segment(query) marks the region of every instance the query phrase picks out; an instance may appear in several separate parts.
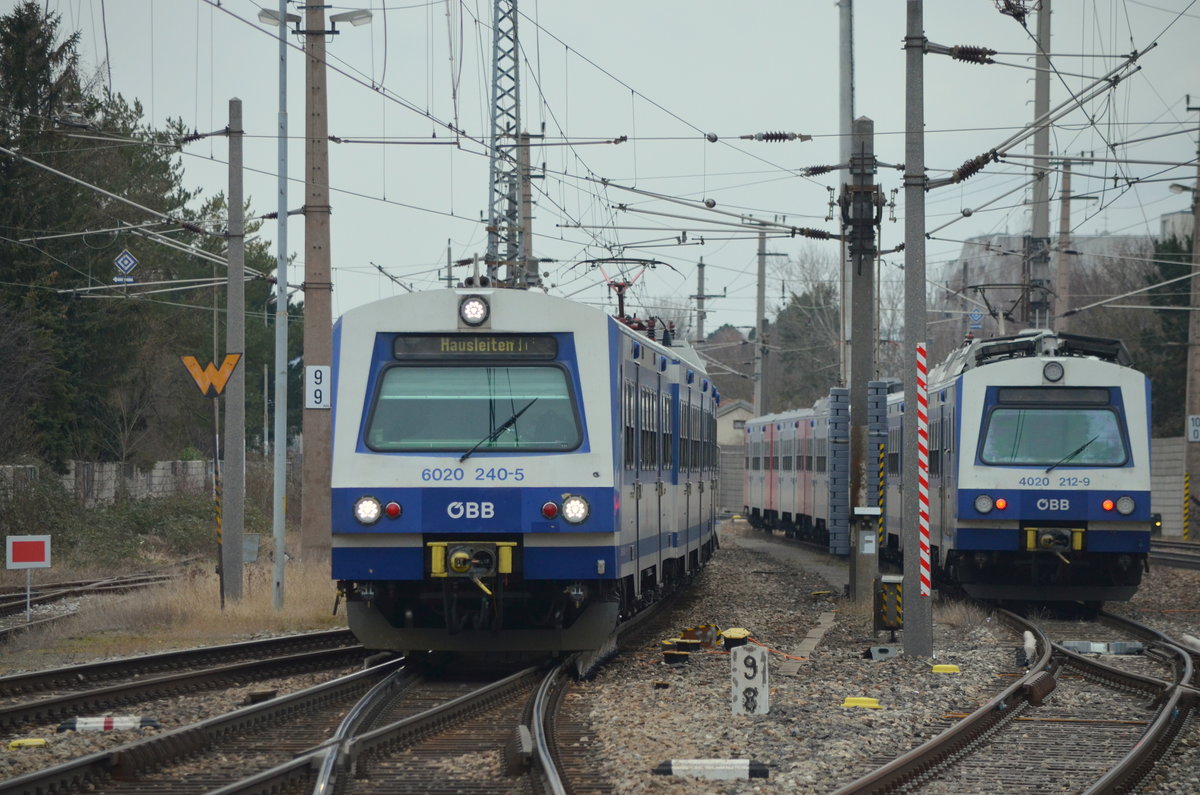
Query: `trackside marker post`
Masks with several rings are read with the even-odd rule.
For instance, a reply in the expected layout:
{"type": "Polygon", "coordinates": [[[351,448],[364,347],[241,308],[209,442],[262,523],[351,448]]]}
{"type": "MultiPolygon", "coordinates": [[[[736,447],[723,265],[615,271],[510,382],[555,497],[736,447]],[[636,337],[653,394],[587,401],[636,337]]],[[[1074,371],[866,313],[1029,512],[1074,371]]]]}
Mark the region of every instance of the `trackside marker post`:
{"type": "Polygon", "coordinates": [[[729,760],[713,759],[692,759],[688,760],[671,760],[660,764],[651,771],[657,775],[691,776],[721,780],[759,778],[768,778],[768,766],[759,760],[733,759],[729,760]]]}
{"type": "Polygon", "coordinates": [[[926,343],[918,343],[916,347],[917,361],[916,391],[917,405],[918,526],[920,555],[920,596],[927,597],[931,595],[931,557],[929,515],[929,443],[928,418],[926,343]]]}
{"type": "Polygon", "coordinates": [[[769,713],[769,688],[767,650],[760,646],[741,645],[731,649],[732,684],[732,715],[760,715],[769,713]]]}
{"type": "Polygon", "coordinates": [[[51,537],[47,535],[29,535],[25,536],[6,536],[6,568],[11,569],[27,569],[26,610],[27,624],[31,619],[31,574],[33,568],[49,568],[51,564],[51,537]]]}

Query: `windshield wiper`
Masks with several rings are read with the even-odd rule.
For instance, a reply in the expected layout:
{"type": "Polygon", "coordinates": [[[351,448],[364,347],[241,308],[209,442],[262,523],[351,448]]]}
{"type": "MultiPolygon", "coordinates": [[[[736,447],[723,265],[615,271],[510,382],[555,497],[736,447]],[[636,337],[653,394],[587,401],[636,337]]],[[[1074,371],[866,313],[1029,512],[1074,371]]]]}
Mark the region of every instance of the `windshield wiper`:
{"type": "Polygon", "coordinates": [[[539,399],[535,397],[528,403],[514,414],[507,420],[482,439],[460,457],[459,462],[463,462],[472,454],[485,444],[494,440],[502,433],[512,427],[523,413],[539,399]]]}
{"type": "Polygon", "coordinates": [[[1088,446],[1099,438],[1099,435],[1096,435],[1067,455],[1047,468],[1044,472],[1048,473],[1055,468],[1073,458],[1085,450],[1088,446]]]}

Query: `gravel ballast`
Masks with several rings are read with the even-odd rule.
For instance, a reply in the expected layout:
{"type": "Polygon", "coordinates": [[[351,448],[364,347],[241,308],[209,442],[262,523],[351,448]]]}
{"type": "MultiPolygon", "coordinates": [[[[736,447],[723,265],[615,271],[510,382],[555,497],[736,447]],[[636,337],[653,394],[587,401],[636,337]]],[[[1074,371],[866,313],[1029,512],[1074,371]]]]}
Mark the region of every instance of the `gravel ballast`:
{"type": "MultiPolygon", "coordinates": [[[[872,631],[870,611],[841,597],[846,566],[734,521],[723,525],[720,551],[687,593],[639,637],[633,648],[610,662],[590,681],[579,683],[572,699],[590,723],[592,732],[587,741],[620,793],[829,793],[952,725],[954,715],[974,710],[1010,683],[1020,639],[978,609],[947,602],[934,602],[933,660],[917,660],[900,655],[876,662],[864,656],[872,646],[903,647],[903,639],[872,631]],[[663,641],[699,624],[747,628],[753,641],[769,649],[769,714],[734,716],[730,655],[720,648],[697,651],[681,666],[663,664],[663,641]],[[656,775],[653,770],[665,762],[690,759],[753,760],[766,765],[767,778],[716,781],[689,776],[656,775]],[[877,698],[880,709],[841,706],[845,698],[877,698]],[[811,630],[827,625],[810,654],[798,654],[811,630]],[[956,664],[960,673],[933,673],[933,664],[956,664]]],[[[1175,636],[1200,635],[1193,597],[1200,589],[1200,572],[1164,569],[1149,573],[1134,601],[1106,606],[1109,610],[1136,618],[1175,636]]],[[[0,752],[0,780],[46,764],[51,759],[92,751],[140,736],[137,732],[104,735],[49,735],[50,748],[0,752]]],[[[1200,792],[1200,732],[1194,724],[1184,733],[1168,765],[1159,767],[1145,792],[1183,793],[1200,792]]],[[[166,728],[185,724],[230,706],[201,697],[160,703],[137,711],[155,714],[166,728]]],[[[291,691],[307,682],[278,682],[281,691],[291,691]]],[[[31,733],[0,733],[3,743],[31,733]]]]}

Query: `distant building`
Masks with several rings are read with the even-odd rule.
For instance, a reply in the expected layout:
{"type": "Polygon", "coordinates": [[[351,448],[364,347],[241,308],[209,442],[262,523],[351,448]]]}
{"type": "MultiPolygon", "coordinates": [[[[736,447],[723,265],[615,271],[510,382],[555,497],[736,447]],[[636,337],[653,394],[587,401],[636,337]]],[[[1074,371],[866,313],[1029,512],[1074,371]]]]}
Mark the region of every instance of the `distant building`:
{"type": "Polygon", "coordinates": [[[717,409],[717,439],[720,450],[721,475],[718,497],[718,511],[727,514],[740,512],[744,506],[743,489],[745,446],[745,422],[753,416],[753,405],[741,399],[723,402],[717,409]]]}
{"type": "Polygon", "coordinates": [[[741,446],[744,440],[746,420],[753,417],[753,405],[745,400],[723,401],[716,411],[717,423],[717,444],[723,448],[729,446],[741,446]]]}
{"type": "Polygon", "coordinates": [[[1160,217],[1160,232],[1159,237],[1160,241],[1166,241],[1173,237],[1182,242],[1192,239],[1193,231],[1194,216],[1191,208],[1171,213],[1165,214],[1160,217]]]}

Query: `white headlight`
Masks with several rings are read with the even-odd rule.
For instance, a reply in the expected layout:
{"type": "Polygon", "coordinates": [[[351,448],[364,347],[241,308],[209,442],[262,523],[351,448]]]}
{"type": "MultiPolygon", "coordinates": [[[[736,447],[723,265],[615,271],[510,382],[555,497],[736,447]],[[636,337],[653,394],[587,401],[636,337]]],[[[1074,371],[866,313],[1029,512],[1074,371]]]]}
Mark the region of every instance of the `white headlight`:
{"type": "Polygon", "coordinates": [[[1129,515],[1135,510],[1135,503],[1134,499],[1128,496],[1122,496],[1117,500],[1116,505],[1118,512],[1123,515],[1129,515]]]}
{"type": "Polygon", "coordinates": [[[562,503],[562,516],[568,523],[577,524],[582,522],[590,515],[590,507],[586,499],[580,496],[574,495],[565,498],[562,503]]]}
{"type": "Polygon", "coordinates": [[[467,296],[460,303],[459,314],[464,323],[471,326],[479,326],[487,320],[490,310],[487,302],[482,296],[467,296]]]}
{"type": "Polygon", "coordinates": [[[1062,379],[1064,372],[1063,366],[1060,362],[1054,361],[1050,361],[1044,365],[1043,372],[1045,379],[1051,382],[1057,382],[1062,379]]]}
{"type": "Polygon", "coordinates": [[[353,510],[355,518],[361,523],[367,525],[375,523],[380,519],[382,512],[382,507],[380,502],[375,498],[370,496],[366,496],[358,499],[355,504],[353,510]]]}
{"type": "Polygon", "coordinates": [[[994,503],[992,498],[988,495],[978,495],[974,501],[975,510],[980,513],[989,513],[993,508],[994,503]]]}

